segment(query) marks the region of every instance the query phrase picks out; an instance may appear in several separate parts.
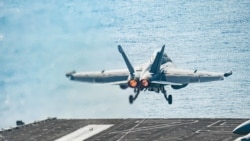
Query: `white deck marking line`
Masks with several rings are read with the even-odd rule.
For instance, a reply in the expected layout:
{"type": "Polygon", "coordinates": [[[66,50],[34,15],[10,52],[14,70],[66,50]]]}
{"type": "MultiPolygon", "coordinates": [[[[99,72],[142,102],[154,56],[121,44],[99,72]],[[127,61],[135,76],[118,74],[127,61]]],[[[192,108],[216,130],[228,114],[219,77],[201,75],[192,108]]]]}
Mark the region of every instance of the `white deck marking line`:
{"type": "Polygon", "coordinates": [[[82,141],[87,139],[105,130],[106,130],[112,126],[114,125],[112,124],[99,124],[101,125],[95,124],[90,124],[75,131],[60,138],[54,141],[82,141]]]}
{"type": "Polygon", "coordinates": [[[221,133],[226,134],[233,134],[232,131],[212,131],[210,132],[221,134],[221,133]]]}
{"type": "Polygon", "coordinates": [[[127,130],[117,131],[111,132],[108,134],[124,133],[128,132],[128,130],[131,134],[131,132],[136,132],[145,131],[157,129],[169,127],[182,125],[196,123],[200,121],[198,120],[193,120],[189,122],[180,123],[172,124],[166,124],[156,125],[144,127],[141,127],[134,130],[130,130],[131,129],[127,130]]]}
{"type": "Polygon", "coordinates": [[[222,126],[227,123],[225,122],[224,122],[220,124],[222,126]]]}
{"type": "Polygon", "coordinates": [[[127,131],[122,137],[117,140],[118,141],[119,141],[125,137],[127,135],[138,126],[143,122],[146,120],[144,119],[140,121],[136,124],[136,125],[127,131]]]}
{"type": "Polygon", "coordinates": [[[207,127],[211,127],[216,124],[220,122],[222,120],[219,120],[209,125],[207,125],[207,127]]]}
{"type": "Polygon", "coordinates": [[[198,134],[199,133],[210,132],[212,130],[198,130],[194,132],[198,134]]]}
{"type": "Polygon", "coordinates": [[[220,131],[206,130],[198,130],[194,132],[197,133],[201,133],[210,132],[220,134],[218,133],[228,134],[232,134],[232,131],[220,131]]]}

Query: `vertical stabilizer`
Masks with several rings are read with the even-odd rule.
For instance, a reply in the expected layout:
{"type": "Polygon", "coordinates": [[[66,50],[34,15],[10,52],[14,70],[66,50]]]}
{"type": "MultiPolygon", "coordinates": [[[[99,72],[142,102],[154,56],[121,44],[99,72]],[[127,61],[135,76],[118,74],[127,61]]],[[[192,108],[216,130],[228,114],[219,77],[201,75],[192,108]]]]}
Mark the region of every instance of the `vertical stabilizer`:
{"type": "Polygon", "coordinates": [[[135,72],[133,67],[127,57],[121,46],[122,45],[118,45],[118,49],[121,54],[123,58],[130,73],[130,76],[133,77],[134,77],[134,72],[135,72]]]}
{"type": "Polygon", "coordinates": [[[154,73],[155,74],[160,73],[160,67],[161,65],[162,59],[164,52],[165,46],[164,44],[160,52],[157,52],[155,59],[152,64],[150,69],[150,73],[154,73]]]}

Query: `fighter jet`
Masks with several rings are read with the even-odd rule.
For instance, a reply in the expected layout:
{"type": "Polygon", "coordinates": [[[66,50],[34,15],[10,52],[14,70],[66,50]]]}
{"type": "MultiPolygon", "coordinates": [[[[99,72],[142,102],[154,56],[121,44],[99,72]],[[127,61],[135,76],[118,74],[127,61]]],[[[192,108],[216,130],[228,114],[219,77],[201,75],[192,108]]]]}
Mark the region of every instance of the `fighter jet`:
{"type": "Polygon", "coordinates": [[[66,77],[70,78],[70,80],[85,82],[90,83],[109,83],[115,85],[119,85],[121,89],[133,88],[135,94],[129,96],[129,103],[132,104],[137,98],[141,91],[152,91],[158,93],[162,93],[169,104],[172,104],[172,95],[167,95],[167,91],[165,90],[165,86],[169,85],[174,89],[180,89],[185,87],[191,83],[197,83],[215,81],[222,80],[226,77],[232,75],[232,71],[225,73],[221,73],[209,72],[194,70],[185,70],[176,68],[171,59],[164,53],[165,45],[162,46],[161,50],[156,52],[151,58],[148,63],[141,65],[137,67],[133,67],[125,53],[121,45],[118,45],[118,51],[122,56],[128,69],[124,69],[107,71],[104,70],[99,72],[78,72],[74,71],[66,73],[66,77]]]}

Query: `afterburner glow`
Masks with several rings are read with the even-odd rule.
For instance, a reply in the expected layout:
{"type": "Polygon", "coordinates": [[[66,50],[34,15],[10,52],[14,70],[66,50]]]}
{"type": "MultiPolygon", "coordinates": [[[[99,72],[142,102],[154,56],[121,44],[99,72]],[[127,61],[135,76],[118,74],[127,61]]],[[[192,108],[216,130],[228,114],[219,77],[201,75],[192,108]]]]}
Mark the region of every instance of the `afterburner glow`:
{"type": "Polygon", "coordinates": [[[141,80],[141,83],[142,87],[148,87],[149,85],[149,80],[145,79],[141,80]]]}
{"type": "Polygon", "coordinates": [[[137,80],[133,79],[132,79],[128,81],[128,85],[133,88],[137,87],[138,83],[137,80]]]}

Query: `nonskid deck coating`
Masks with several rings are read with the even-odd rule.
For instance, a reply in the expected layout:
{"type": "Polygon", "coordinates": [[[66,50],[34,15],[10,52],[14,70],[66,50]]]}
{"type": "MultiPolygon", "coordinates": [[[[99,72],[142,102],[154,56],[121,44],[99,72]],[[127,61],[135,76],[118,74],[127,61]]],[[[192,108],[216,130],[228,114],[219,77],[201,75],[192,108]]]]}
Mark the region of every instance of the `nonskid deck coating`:
{"type": "Polygon", "coordinates": [[[232,130],[237,126],[248,119],[233,119],[225,118],[227,119],[217,118],[213,119],[205,118],[190,118],[180,119],[176,118],[164,119],[159,118],[153,119],[61,119],[51,118],[53,119],[48,119],[18,127],[10,129],[6,129],[0,132],[0,137],[7,141],[32,141],[36,140],[41,141],[52,141],[75,131],[78,129],[91,124],[113,124],[113,126],[102,132],[91,137],[86,140],[93,141],[97,140],[101,141],[106,140],[112,141],[139,140],[150,141],[154,140],[163,141],[171,141],[184,140],[201,141],[199,140],[208,141],[231,141],[239,137],[239,135],[232,134],[232,130]]]}

